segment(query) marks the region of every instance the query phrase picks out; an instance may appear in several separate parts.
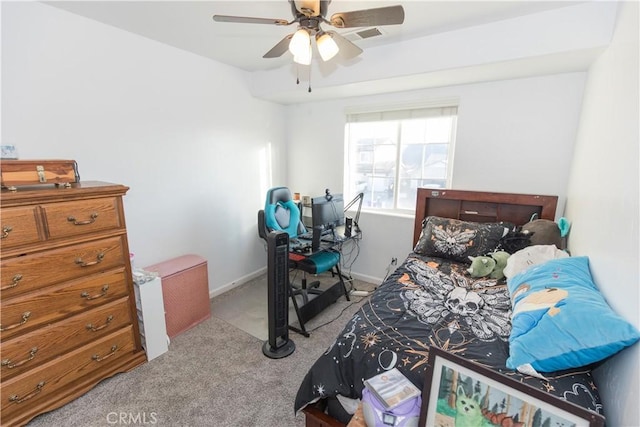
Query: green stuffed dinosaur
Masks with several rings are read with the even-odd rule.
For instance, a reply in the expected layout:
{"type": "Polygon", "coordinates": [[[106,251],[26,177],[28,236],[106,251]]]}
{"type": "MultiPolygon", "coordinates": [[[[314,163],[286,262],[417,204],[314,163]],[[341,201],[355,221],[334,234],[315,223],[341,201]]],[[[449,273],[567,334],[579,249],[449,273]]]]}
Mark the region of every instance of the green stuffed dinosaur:
{"type": "Polygon", "coordinates": [[[499,280],[505,277],[503,271],[507,264],[507,261],[510,256],[510,254],[504,251],[497,251],[489,255],[495,260],[496,264],[493,270],[490,274],[490,277],[499,280]]]}
{"type": "Polygon", "coordinates": [[[469,259],[472,261],[470,267],[466,270],[471,276],[476,278],[488,276],[494,269],[496,265],[496,261],[489,256],[481,256],[473,257],[469,256],[469,259]]]}
{"type": "Polygon", "coordinates": [[[497,251],[486,256],[468,257],[472,262],[467,271],[473,278],[488,277],[499,280],[505,277],[503,271],[507,264],[507,259],[509,258],[510,254],[504,251],[497,251]]]}

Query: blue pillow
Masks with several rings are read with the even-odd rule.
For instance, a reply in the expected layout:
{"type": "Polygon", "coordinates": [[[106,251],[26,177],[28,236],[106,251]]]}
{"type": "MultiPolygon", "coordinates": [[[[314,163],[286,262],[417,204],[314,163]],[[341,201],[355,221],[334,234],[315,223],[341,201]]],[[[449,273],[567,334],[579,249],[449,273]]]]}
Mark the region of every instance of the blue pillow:
{"type": "Polygon", "coordinates": [[[513,304],[512,323],[507,367],[514,369],[528,365],[541,372],[549,372],[585,366],[604,359],[633,344],[640,339],[640,334],[637,329],[610,308],[597,288],[591,276],[587,257],[570,257],[551,260],[528,269],[508,280],[508,286],[513,304]]]}

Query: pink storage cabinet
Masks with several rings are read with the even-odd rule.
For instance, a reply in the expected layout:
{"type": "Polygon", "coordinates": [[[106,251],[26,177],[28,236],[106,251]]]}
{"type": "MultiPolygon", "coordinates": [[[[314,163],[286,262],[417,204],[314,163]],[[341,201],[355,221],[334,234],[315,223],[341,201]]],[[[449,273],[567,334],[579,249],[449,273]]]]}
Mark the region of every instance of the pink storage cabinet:
{"type": "Polygon", "coordinates": [[[145,270],[158,273],[161,279],[166,323],[167,335],[172,338],[211,317],[208,283],[208,271],[206,259],[198,255],[188,254],[143,268],[145,270]]]}

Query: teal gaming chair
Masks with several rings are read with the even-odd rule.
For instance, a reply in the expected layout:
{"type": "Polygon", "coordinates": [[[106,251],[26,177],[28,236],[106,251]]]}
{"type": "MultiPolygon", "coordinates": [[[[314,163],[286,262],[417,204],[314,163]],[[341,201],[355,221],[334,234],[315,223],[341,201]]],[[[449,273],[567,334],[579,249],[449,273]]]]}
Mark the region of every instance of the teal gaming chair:
{"type": "MultiPolygon", "coordinates": [[[[321,274],[329,271],[338,278],[345,296],[349,300],[348,293],[340,269],[340,252],[335,250],[325,250],[309,255],[303,255],[289,252],[289,268],[303,271],[303,276],[300,286],[290,284],[290,294],[300,325],[300,329],[290,326],[289,328],[304,335],[309,336],[303,321],[305,317],[313,317],[316,313],[307,314],[304,307],[309,301],[309,295],[321,295],[325,292],[318,288],[320,282],[307,283],[306,274],[321,274]],[[303,306],[299,306],[296,296],[302,296],[303,306]]],[[[264,210],[258,211],[258,235],[266,241],[268,233],[272,231],[286,231],[290,239],[295,239],[308,231],[301,220],[301,211],[299,205],[292,199],[290,190],[286,187],[275,187],[267,191],[264,210]]]]}

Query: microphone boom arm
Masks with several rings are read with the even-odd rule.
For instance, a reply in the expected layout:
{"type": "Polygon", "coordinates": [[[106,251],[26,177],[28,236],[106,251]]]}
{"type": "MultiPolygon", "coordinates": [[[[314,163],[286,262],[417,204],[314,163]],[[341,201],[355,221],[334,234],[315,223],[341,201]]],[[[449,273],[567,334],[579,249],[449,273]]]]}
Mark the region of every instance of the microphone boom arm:
{"type": "Polygon", "coordinates": [[[344,208],[344,212],[345,212],[350,208],[357,202],[359,202],[356,215],[354,219],[354,223],[358,226],[358,223],[362,205],[364,196],[364,192],[361,192],[355,196],[354,199],[349,202],[344,208]]]}

